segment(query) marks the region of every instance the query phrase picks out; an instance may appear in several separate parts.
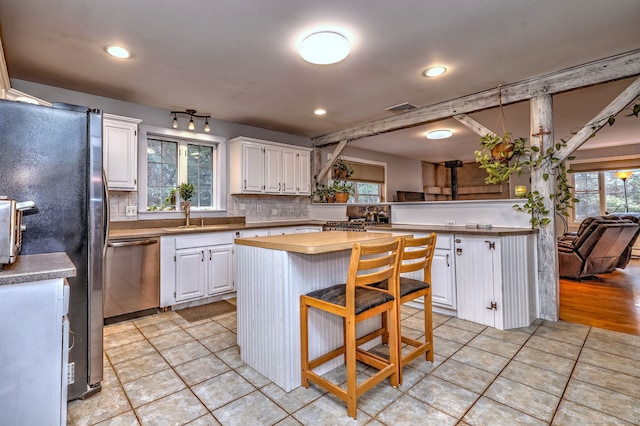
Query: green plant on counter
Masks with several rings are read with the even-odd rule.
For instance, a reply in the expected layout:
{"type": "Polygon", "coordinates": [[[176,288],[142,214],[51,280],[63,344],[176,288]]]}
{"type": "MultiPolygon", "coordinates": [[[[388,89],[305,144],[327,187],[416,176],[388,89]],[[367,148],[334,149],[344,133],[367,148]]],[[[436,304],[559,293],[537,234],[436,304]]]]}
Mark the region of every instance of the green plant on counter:
{"type": "Polygon", "coordinates": [[[195,189],[193,184],[189,183],[183,183],[179,185],[178,190],[181,199],[185,202],[189,202],[192,197],[193,197],[194,191],[195,189]]]}
{"type": "Polygon", "coordinates": [[[335,193],[333,188],[323,183],[317,183],[314,193],[314,201],[318,203],[328,203],[334,197],[335,193]]]}
{"type": "Polygon", "coordinates": [[[351,195],[355,194],[354,193],[354,187],[352,183],[342,180],[335,180],[332,182],[331,189],[332,189],[334,193],[345,193],[351,195]]]}
{"type": "Polygon", "coordinates": [[[176,188],[172,188],[170,191],[168,196],[164,198],[162,209],[165,210],[175,210],[176,196],[176,188]]]}

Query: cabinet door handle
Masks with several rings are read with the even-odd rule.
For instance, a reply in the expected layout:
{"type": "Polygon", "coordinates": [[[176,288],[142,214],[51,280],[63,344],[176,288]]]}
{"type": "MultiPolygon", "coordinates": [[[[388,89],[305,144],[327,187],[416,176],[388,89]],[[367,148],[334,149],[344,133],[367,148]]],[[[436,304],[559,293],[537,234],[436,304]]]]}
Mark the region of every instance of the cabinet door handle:
{"type": "Polygon", "coordinates": [[[244,183],[244,189],[247,189],[247,182],[245,178],[244,183]]]}
{"type": "Polygon", "coordinates": [[[456,254],[459,256],[461,256],[462,252],[462,248],[457,248],[456,250],[456,254]]]}
{"type": "Polygon", "coordinates": [[[204,262],[204,250],[202,250],[201,253],[201,262],[204,262]]]}
{"type": "Polygon", "coordinates": [[[450,267],[449,258],[450,255],[448,253],[446,256],[447,267],[450,267]]]}
{"type": "Polygon", "coordinates": [[[209,250],[209,259],[211,262],[212,258],[212,250],[209,250]]]}
{"type": "Polygon", "coordinates": [[[491,310],[497,310],[497,302],[492,301],[491,303],[490,301],[490,306],[486,307],[486,309],[491,310]]]}

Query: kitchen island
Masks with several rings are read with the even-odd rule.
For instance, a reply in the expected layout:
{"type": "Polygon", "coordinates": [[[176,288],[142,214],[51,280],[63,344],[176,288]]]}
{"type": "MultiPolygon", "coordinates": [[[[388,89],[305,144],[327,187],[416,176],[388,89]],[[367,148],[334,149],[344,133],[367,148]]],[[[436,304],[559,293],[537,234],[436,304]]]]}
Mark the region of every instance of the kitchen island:
{"type": "MultiPolygon", "coordinates": [[[[398,236],[412,234],[329,231],[320,233],[286,235],[236,239],[237,261],[237,302],[238,340],[241,358],[244,362],[288,392],[301,385],[300,362],[300,334],[299,303],[300,295],[346,281],[351,249],[354,243],[380,243],[389,241],[398,236]]],[[[339,317],[310,309],[309,318],[309,357],[314,358],[342,345],[343,327],[339,317]]],[[[379,328],[378,316],[358,324],[357,332],[360,336],[379,328]]],[[[339,357],[315,370],[321,374],[334,368],[343,363],[343,358],[339,357]]],[[[379,344],[379,338],[367,343],[364,347],[369,348],[379,344]]]]}

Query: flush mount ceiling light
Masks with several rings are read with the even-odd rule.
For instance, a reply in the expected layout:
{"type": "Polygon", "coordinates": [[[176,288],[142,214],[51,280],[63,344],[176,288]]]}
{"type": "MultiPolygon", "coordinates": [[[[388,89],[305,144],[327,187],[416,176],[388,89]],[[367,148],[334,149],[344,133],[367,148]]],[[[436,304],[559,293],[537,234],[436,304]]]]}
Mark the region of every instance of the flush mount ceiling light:
{"type": "Polygon", "coordinates": [[[442,66],[436,66],[425,69],[421,74],[425,77],[435,77],[439,76],[443,74],[447,71],[447,68],[442,66]]]}
{"type": "Polygon", "coordinates": [[[131,57],[131,52],[123,47],[113,45],[111,46],[107,46],[106,48],[106,52],[110,55],[119,58],[123,59],[127,59],[131,57]]]}
{"type": "Polygon", "coordinates": [[[174,116],[172,122],[172,128],[177,129],[178,127],[178,122],[177,115],[179,114],[190,115],[190,120],[187,128],[191,131],[195,130],[194,116],[196,118],[205,118],[205,123],[203,129],[206,132],[210,132],[210,126],[207,120],[212,116],[208,115],[196,115],[197,111],[193,109],[188,109],[184,111],[171,111],[171,113],[174,116]]]}
{"type": "Polygon", "coordinates": [[[318,116],[322,116],[326,115],[327,111],[325,109],[319,108],[315,110],[314,109],[314,114],[318,116]]]}
{"type": "Polygon", "coordinates": [[[325,65],[339,62],[345,59],[350,54],[350,44],[346,37],[337,32],[331,31],[316,32],[306,37],[302,42],[300,48],[300,56],[306,61],[315,64],[325,65]]]}
{"type": "Polygon", "coordinates": [[[453,132],[449,129],[436,129],[438,130],[433,130],[426,133],[426,137],[429,139],[443,139],[451,137],[453,132]]]}

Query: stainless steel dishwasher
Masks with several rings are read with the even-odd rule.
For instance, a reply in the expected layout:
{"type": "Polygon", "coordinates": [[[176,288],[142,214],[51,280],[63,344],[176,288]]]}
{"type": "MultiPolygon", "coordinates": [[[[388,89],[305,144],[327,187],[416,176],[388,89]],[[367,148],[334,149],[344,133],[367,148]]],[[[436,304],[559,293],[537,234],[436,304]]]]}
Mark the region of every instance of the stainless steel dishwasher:
{"type": "Polygon", "coordinates": [[[108,242],[106,257],[106,272],[103,303],[104,319],[128,315],[132,317],[148,313],[147,311],[157,309],[159,305],[159,285],[160,281],[159,252],[159,238],[144,238],[112,241],[108,242]]]}

